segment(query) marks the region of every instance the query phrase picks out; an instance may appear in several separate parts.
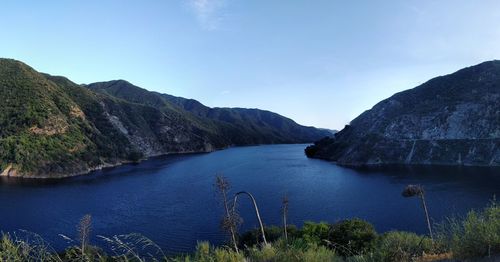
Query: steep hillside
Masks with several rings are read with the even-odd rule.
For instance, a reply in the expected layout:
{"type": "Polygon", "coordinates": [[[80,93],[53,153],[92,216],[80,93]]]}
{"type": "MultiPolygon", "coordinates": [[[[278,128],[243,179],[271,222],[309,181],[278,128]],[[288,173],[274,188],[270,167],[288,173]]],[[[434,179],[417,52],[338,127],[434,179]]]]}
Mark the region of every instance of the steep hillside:
{"type": "Polygon", "coordinates": [[[109,92],[94,85],[95,92],[84,86],[76,84],[66,78],[39,73],[21,62],[9,59],[0,59],[0,95],[2,102],[0,109],[0,175],[7,176],[40,177],[60,177],[87,173],[92,170],[125,162],[136,161],[151,156],[173,153],[208,152],[235,144],[306,142],[305,138],[317,139],[321,137],[321,131],[314,137],[289,137],[277,129],[272,131],[277,135],[266,138],[268,134],[256,130],[248,133],[240,132],[235,128],[224,123],[190,113],[177,105],[169,102],[163,95],[140,89],[124,81],[113,81],[109,92]],[[113,89],[118,86],[128,86],[131,88],[113,89]],[[233,139],[242,136],[241,140],[233,139]]]}
{"type": "Polygon", "coordinates": [[[115,165],[123,162],[136,161],[146,157],[169,153],[208,152],[228,146],[226,142],[221,140],[217,134],[200,128],[178,113],[167,114],[153,107],[132,103],[106,95],[93,92],[64,78],[41,74],[24,64],[13,60],[1,59],[0,64],[0,95],[3,99],[3,105],[0,110],[0,168],[2,175],[38,177],[58,177],[85,173],[96,168],[115,165]]]}
{"type": "Polygon", "coordinates": [[[330,132],[312,127],[306,127],[299,125],[292,120],[272,112],[256,109],[230,108],[210,108],[193,99],[189,99],[151,92],[133,85],[122,80],[97,83],[88,85],[90,89],[107,94],[132,102],[152,106],[166,112],[168,111],[179,112],[200,126],[210,130],[216,130],[215,132],[220,135],[223,140],[232,145],[268,144],[281,143],[304,143],[316,140],[332,134],[330,132]]]}
{"type": "Polygon", "coordinates": [[[416,88],[398,93],[387,99],[382,101],[352,121],[351,124],[331,138],[321,140],[306,149],[307,156],[336,161],[341,164],[350,165],[415,164],[469,165],[490,166],[500,166],[500,61],[491,61],[464,69],[449,75],[435,78],[416,88]]]}
{"type": "Polygon", "coordinates": [[[195,100],[182,98],[169,95],[162,95],[169,101],[194,114],[201,117],[210,119],[227,125],[229,132],[236,130],[237,136],[231,137],[238,143],[245,143],[245,141],[238,141],[238,139],[245,138],[252,138],[260,143],[268,143],[273,140],[284,143],[292,143],[314,141],[314,137],[324,137],[332,134],[330,132],[312,127],[306,127],[299,125],[292,120],[275,113],[263,110],[256,109],[234,108],[211,108],[207,107],[195,100]]]}
{"type": "Polygon", "coordinates": [[[79,105],[72,100],[62,88],[27,66],[17,61],[1,59],[0,64],[0,96],[3,104],[0,108],[0,167],[4,175],[17,175],[51,173],[77,173],[82,172],[90,166],[97,166],[100,162],[97,156],[97,145],[93,142],[92,137],[96,132],[79,105]]]}

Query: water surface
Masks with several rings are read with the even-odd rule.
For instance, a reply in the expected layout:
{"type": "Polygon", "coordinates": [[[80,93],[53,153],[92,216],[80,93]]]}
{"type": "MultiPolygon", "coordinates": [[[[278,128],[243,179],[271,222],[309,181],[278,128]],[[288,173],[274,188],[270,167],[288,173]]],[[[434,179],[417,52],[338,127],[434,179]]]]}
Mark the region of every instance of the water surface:
{"type": "MultiPolygon", "coordinates": [[[[371,170],[356,170],[337,166],[329,162],[306,158],[303,153],[304,145],[272,145],[234,148],[207,154],[183,155],[158,157],[135,165],[127,165],[95,172],[89,175],[59,180],[35,181],[3,178],[0,182],[0,230],[9,232],[20,229],[36,232],[58,249],[65,248],[66,242],[59,234],[75,237],[76,224],[84,214],[91,214],[93,218],[93,234],[108,236],[137,232],[152,239],[167,252],[184,252],[192,250],[198,240],[208,240],[215,244],[223,243],[225,238],[219,227],[222,211],[213,188],[215,175],[221,173],[230,180],[234,192],[244,190],[253,193],[258,202],[264,224],[281,224],[280,208],[282,197],[287,193],[289,200],[289,222],[299,225],[308,220],[333,222],[347,218],[357,217],[371,221],[379,232],[397,229],[425,233],[426,228],[420,204],[417,199],[401,198],[401,191],[408,184],[422,184],[425,188],[430,214],[436,222],[452,214],[463,215],[468,209],[484,207],[492,197],[500,192],[500,170],[489,168],[447,168],[443,167],[413,168],[398,168],[371,170]]],[[[248,199],[241,198],[240,210],[244,221],[242,230],[254,228],[257,224],[248,199]]]]}

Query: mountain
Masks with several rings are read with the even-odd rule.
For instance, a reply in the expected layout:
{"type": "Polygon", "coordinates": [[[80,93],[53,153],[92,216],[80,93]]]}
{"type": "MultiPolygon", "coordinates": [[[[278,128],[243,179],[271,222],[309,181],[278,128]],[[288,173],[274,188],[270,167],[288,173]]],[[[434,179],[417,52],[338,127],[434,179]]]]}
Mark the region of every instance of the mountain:
{"type": "Polygon", "coordinates": [[[318,128],[318,129],[329,132],[330,135],[334,135],[340,131],[333,129],[322,128],[318,128]]]}
{"type": "Polygon", "coordinates": [[[163,111],[168,111],[187,112],[187,118],[198,123],[202,126],[215,129],[217,134],[220,134],[228,144],[233,145],[266,144],[285,143],[301,143],[313,141],[326,136],[330,135],[330,133],[313,127],[306,127],[299,125],[292,120],[272,112],[256,109],[234,108],[210,108],[195,100],[147,91],[122,80],[117,81],[101,82],[88,85],[91,90],[123,99],[129,102],[147,105],[163,111]]]}
{"type": "Polygon", "coordinates": [[[127,162],[134,162],[152,156],[173,153],[208,152],[234,145],[242,145],[278,143],[302,143],[319,139],[327,133],[314,128],[301,126],[286,118],[270,112],[255,110],[256,114],[252,121],[258,121],[272,115],[273,123],[281,124],[256,128],[254,122],[245,123],[245,119],[236,125],[195,114],[168,100],[165,95],[138,88],[123,80],[84,85],[78,85],[64,77],[39,73],[24,63],[9,59],[0,59],[0,95],[2,102],[0,109],[0,175],[41,178],[70,176],[84,173],[107,166],[112,166],[127,162]]]}
{"type": "Polygon", "coordinates": [[[500,61],[490,61],[460,70],[452,74],[435,78],[415,88],[398,93],[389,98],[378,103],[371,109],[361,114],[342,130],[332,137],[319,140],[305,150],[308,157],[319,158],[334,161],[340,164],[356,166],[369,165],[402,164],[496,166],[500,166],[500,61]]]}

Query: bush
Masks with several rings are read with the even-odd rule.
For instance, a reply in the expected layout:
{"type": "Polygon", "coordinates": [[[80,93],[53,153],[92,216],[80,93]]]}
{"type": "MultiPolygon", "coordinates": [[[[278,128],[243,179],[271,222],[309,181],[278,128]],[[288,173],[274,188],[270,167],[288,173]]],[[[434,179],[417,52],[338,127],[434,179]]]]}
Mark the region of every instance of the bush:
{"type": "Polygon", "coordinates": [[[328,237],[329,244],[340,254],[344,256],[349,256],[367,253],[373,249],[374,242],[377,237],[377,234],[373,226],[369,223],[363,220],[355,218],[356,219],[346,220],[342,221],[331,226],[330,233],[328,237]]]}
{"type": "Polygon", "coordinates": [[[249,261],[256,262],[266,262],[270,261],[275,262],[293,262],[312,261],[310,262],[319,261],[343,261],[340,257],[336,256],[335,252],[323,246],[318,246],[314,244],[304,244],[303,240],[292,240],[291,244],[287,244],[283,239],[260,249],[256,247],[249,249],[247,260],[249,261]]]}
{"type": "MultiPolygon", "coordinates": [[[[68,248],[61,254],[61,258],[65,261],[104,261],[111,260],[104,251],[100,248],[95,246],[90,246],[90,245],[86,247],[85,253],[82,254],[81,249],[77,247],[72,247],[68,248]]],[[[115,259],[118,260],[118,258],[115,259]]]]}
{"type": "Polygon", "coordinates": [[[422,256],[425,253],[433,253],[433,244],[431,239],[425,236],[420,236],[414,233],[395,231],[391,231],[380,236],[377,241],[375,248],[375,253],[376,261],[410,261],[422,256]]]}
{"type": "Polygon", "coordinates": [[[259,249],[256,245],[248,250],[248,257],[250,261],[279,261],[277,256],[277,252],[276,248],[271,245],[267,245],[259,249]]]}
{"type": "MultiPolygon", "coordinates": [[[[241,248],[254,246],[262,243],[262,238],[260,228],[256,228],[246,232],[240,236],[239,241],[239,247],[241,248]]],[[[264,229],[266,236],[267,242],[274,242],[278,240],[284,236],[284,232],[283,227],[272,226],[266,227],[264,229]]],[[[288,225],[287,228],[288,236],[291,240],[291,238],[296,238],[300,237],[300,233],[295,225],[288,225]]]]}
{"type": "Polygon", "coordinates": [[[337,256],[335,252],[323,246],[318,246],[320,247],[315,247],[307,249],[306,251],[302,253],[302,255],[298,261],[340,261],[338,262],[343,261],[343,259],[337,256]]]}
{"type": "Polygon", "coordinates": [[[462,221],[456,218],[451,219],[442,227],[446,230],[439,235],[443,239],[442,241],[448,244],[455,258],[460,259],[465,259],[483,257],[489,256],[500,253],[500,208],[494,200],[491,205],[485,208],[482,212],[470,211],[462,221]]]}
{"type": "MultiPolygon", "coordinates": [[[[194,261],[201,262],[234,262],[245,261],[244,256],[233,251],[228,249],[222,248],[215,248],[211,246],[208,242],[200,242],[197,246],[194,255],[194,261]]],[[[184,257],[183,260],[186,261],[190,261],[190,257],[184,257]]]]}
{"type": "Polygon", "coordinates": [[[323,241],[328,239],[330,229],[330,225],[324,222],[316,223],[308,221],[306,221],[303,226],[302,231],[302,238],[308,243],[310,244],[321,245],[326,243],[323,241]]]}
{"type": "Polygon", "coordinates": [[[57,254],[39,235],[24,231],[20,231],[21,236],[16,233],[12,235],[8,234],[2,234],[0,241],[0,261],[61,261],[61,258],[57,254]]]}

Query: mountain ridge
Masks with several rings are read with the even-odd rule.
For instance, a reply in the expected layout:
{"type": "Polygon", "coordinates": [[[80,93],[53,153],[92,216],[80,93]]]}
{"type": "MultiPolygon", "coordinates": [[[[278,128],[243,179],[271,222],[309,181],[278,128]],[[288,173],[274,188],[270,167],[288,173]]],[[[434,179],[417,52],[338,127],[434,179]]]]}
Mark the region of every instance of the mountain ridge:
{"type": "MultiPolygon", "coordinates": [[[[20,61],[9,59],[0,59],[0,96],[4,98],[3,105],[0,109],[0,173],[4,176],[15,176],[39,178],[61,177],[88,173],[89,171],[119,164],[138,161],[153,156],[175,153],[209,152],[235,145],[241,145],[283,143],[301,143],[316,140],[308,136],[292,137],[282,130],[274,129],[275,135],[268,137],[264,130],[255,129],[249,133],[243,132],[229,124],[197,116],[167,101],[160,94],[141,89],[142,100],[132,101],[138,94],[133,92],[129,97],[121,97],[93,90],[86,85],[79,85],[64,77],[40,73],[20,61]]],[[[310,134],[317,139],[326,134],[314,128],[310,134]]],[[[299,126],[307,133],[312,130],[299,126]]],[[[117,84],[130,83],[123,81],[117,84]]]]}
{"type": "Polygon", "coordinates": [[[87,87],[95,91],[107,94],[124,99],[130,102],[146,103],[155,107],[161,107],[166,104],[170,105],[173,110],[189,112],[196,119],[204,119],[209,121],[204,124],[213,125],[219,125],[220,132],[228,134],[235,145],[256,144],[265,144],[272,143],[272,140],[282,143],[294,143],[294,141],[304,142],[318,136],[323,137],[329,135],[325,131],[311,127],[298,125],[295,121],[270,111],[257,109],[216,107],[212,108],[206,106],[196,100],[184,98],[156,92],[149,92],[130,83],[125,81],[109,81],[86,85],[87,87]],[[245,138],[232,136],[227,133],[243,133],[245,138]],[[277,134],[273,131],[278,131],[282,134],[277,134]],[[257,133],[262,135],[256,135],[254,131],[258,131],[257,133]],[[308,132],[313,135],[307,135],[308,132]],[[137,94],[133,96],[129,94],[137,94]]]}
{"type": "Polygon", "coordinates": [[[378,103],[371,109],[364,112],[333,137],[321,140],[306,149],[306,154],[310,157],[331,160],[343,165],[358,166],[369,166],[399,164],[422,165],[451,165],[496,166],[500,165],[500,61],[493,60],[459,70],[451,74],[434,78],[414,88],[400,92],[378,103]]]}

